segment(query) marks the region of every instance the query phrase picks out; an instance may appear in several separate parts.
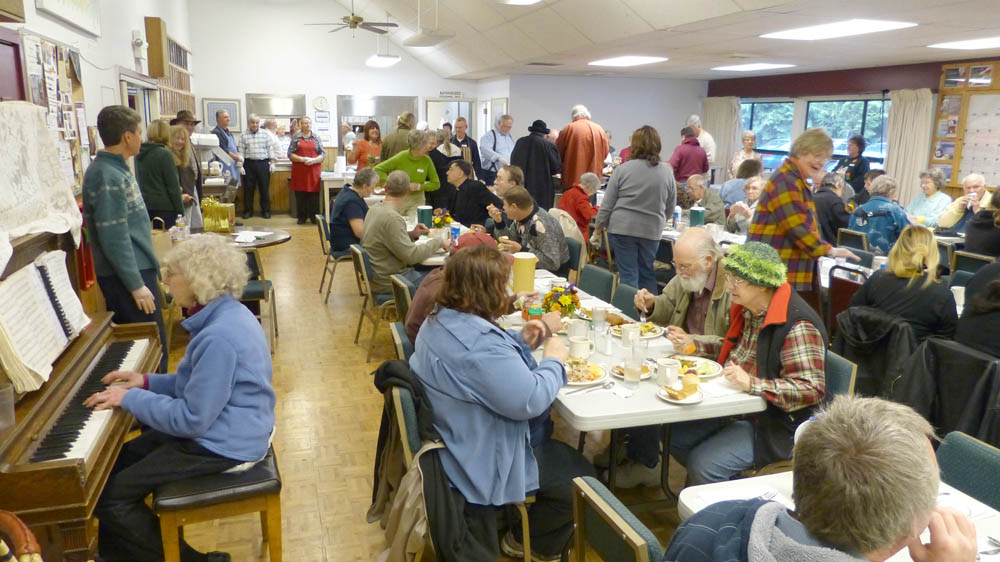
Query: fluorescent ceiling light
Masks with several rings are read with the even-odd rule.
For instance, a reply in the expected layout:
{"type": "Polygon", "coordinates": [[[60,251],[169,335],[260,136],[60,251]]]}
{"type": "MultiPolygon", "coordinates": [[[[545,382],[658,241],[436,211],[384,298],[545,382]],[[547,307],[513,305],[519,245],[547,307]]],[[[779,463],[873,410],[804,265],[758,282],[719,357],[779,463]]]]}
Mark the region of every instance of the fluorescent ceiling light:
{"type": "Polygon", "coordinates": [[[820,40],[894,30],[916,26],[916,23],[893,21],[858,19],[853,19],[844,21],[786,30],[762,35],[760,37],[764,38],[798,40],[820,40]]]}
{"type": "Polygon", "coordinates": [[[515,6],[522,6],[533,5],[538,3],[543,0],[494,0],[499,4],[515,6]]]}
{"type": "Polygon", "coordinates": [[[454,37],[455,33],[446,31],[421,29],[419,33],[413,35],[403,41],[403,46],[414,47],[433,47],[446,40],[454,37]]]}
{"type": "Polygon", "coordinates": [[[366,61],[367,66],[375,68],[383,68],[390,67],[400,62],[401,58],[399,55],[379,54],[372,54],[366,61]]]}
{"type": "Polygon", "coordinates": [[[647,56],[640,56],[629,55],[592,61],[588,65],[597,66],[628,67],[663,62],[669,60],[665,57],[647,56]]]}
{"type": "Polygon", "coordinates": [[[951,49],[974,50],[1000,48],[1000,37],[985,38],[948,42],[928,45],[929,48],[951,49]]]}
{"type": "Polygon", "coordinates": [[[749,63],[749,64],[715,67],[711,70],[722,71],[734,71],[743,72],[765,70],[787,68],[797,66],[792,64],[759,63],[749,63]]]}

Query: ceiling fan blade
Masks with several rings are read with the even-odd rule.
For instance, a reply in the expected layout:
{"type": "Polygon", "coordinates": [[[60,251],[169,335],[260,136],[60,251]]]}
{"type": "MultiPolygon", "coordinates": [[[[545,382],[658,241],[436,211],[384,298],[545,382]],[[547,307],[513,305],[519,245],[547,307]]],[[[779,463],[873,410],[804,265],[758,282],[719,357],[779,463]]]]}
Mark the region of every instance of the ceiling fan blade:
{"type": "Polygon", "coordinates": [[[398,27],[398,24],[386,22],[375,22],[373,23],[365,22],[365,25],[380,27],[390,27],[394,28],[398,27]]]}
{"type": "Polygon", "coordinates": [[[340,22],[336,22],[332,23],[307,23],[303,25],[315,25],[317,26],[322,25],[339,25],[342,23],[340,22]]]}
{"type": "Polygon", "coordinates": [[[388,31],[375,27],[371,26],[371,24],[364,23],[359,25],[360,28],[379,34],[386,34],[388,31]]]}
{"type": "Polygon", "coordinates": [[[343,29],[349,27],[346,25],[341,25],[331,30],[327,33],[332,33],[343,29]]]}

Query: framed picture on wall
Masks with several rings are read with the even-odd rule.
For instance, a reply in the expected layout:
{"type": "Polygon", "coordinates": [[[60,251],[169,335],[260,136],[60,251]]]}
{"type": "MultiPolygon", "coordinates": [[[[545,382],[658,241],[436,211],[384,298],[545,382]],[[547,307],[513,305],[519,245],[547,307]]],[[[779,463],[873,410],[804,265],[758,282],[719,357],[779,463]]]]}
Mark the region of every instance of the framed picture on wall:
{"type": "Polygon", "coordinates": [[[992,83],[992,75],[993,65],[974,65],[970,67],[969,87],[990,87],[992,83]]]}
{"type": "Polygon", "coordinates": [[[964,87],[966,84],[966,67],[960,67],[945,68],[944,88],[951,88],[964,87]]]}
{"type": "Polygon", "coordinates": [[[44,12],[97,37],[101,36],[101,28],[99,0],[35,0],[36,8],[40,11],[44,12]]]}
{"type": "Polygon", "coordinates": [[[955,152],[955,142],[951,141],[936,141],[933,155],[935,160],[952,160],[955,152]]]}
{"type": "Polygon", "coordinates": [[[206,127],[210,132],[216,125],[216,113],[223,110],[227,111],[230,117],[229,131],[235,133],[242,131],[243,120],[240,112],[241,104],[240,100],[236,99],[203,98],[203,121],[206,127]]]}

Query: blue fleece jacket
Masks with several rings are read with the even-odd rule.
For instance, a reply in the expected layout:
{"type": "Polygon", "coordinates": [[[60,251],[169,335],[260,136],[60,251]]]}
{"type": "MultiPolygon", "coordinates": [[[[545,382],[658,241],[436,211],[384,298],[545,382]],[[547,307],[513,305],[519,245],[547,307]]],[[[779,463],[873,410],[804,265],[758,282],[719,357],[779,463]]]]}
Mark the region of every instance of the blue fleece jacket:
{"type": "Polygon", "coordinates": [[[267,342],[261,326],[248,309],[230,296],[224,295],[211,301],[202,310],[180,323],[191,335],[190,342],[175,374],[149,375],[149,390],[131,389],[124,396],[121,406],[144,424],[169,435],[193,440],[207,449],[228,458],[241,461],[257,461],[266,454],[274,421],[275,393],[271,386],[272,366],[267,342]]]}

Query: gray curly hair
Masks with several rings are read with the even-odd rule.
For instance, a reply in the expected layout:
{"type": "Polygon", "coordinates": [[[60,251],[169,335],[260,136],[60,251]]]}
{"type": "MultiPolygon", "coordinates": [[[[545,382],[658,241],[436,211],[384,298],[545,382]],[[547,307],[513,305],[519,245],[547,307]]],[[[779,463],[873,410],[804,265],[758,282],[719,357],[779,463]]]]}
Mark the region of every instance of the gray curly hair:
{"type": "Polygon", "coordinates": [[[198,303],[203,305],[224,294],[237,298],[241,296],[250,276],[246,254],[225,237],[210,233],[196,235],[174,246],[164,257],[161,264],[168,273],[180,274],[187,280],[198,303]]]}

